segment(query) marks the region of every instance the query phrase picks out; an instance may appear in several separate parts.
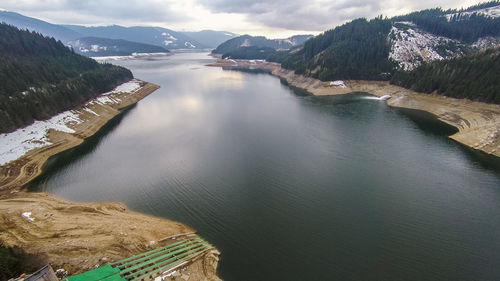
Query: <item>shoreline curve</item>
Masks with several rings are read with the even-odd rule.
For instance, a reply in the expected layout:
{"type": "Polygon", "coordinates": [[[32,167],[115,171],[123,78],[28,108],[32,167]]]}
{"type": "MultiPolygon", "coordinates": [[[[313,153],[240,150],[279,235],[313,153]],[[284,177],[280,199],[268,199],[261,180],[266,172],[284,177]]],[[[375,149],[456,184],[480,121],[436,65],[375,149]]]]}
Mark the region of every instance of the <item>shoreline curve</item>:
{"type": "Polygon", "coordinates": [[[457,99],[440,95],[420,93],[391,84],[387,81],[347,80],[342,87],[331,86],[329,82],[321,81],[311,77],[295,74],[293,70],[283,69],[279,63],[268,62],[260,60],[235,60],[221,59],[216,62],[208,65],[225,68],[243,68],[264,70],[284,80],[290,85],[297,88],[303,89],[316,96],[327,95],[338,95],[356,92],[365,92],[380,97],[391,95],[386,101],[388,106],[426,111],[434,115],[439,120],[457,128],[458,132],[448,137],[466,146],[500,158],[500,105],[491,104],[463,99],[457,99]]]}

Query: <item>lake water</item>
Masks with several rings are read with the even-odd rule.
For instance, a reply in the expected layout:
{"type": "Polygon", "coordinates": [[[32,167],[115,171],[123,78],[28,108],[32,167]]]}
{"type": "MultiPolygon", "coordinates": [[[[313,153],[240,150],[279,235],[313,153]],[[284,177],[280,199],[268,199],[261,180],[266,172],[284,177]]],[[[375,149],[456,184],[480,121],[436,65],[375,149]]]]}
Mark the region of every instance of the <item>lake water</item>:
{"type": "Polygon", "coordinates": [[[132,70],[136,77],[159,84],[161,88],[108,124],[104,129],[81,146],[52,158],[45,167],[46,171],[29,189],[49,192],[74,201],[121,201],[134,210],[179,221],[192,227],[222,251],[219,274],[226,281],[257,280],[448,280],[453,281],[500,280],[500,172],[498,160],[475,153],[447,138],[448,128],[417,112],[406,112],[388,107],[385,103],[360,93],[337,97],[314,97],[295,92],[271,75],[226,70],[204,66],[214,60],[205,53],[185,53],[167,57],[118,62],[132,70]]]}

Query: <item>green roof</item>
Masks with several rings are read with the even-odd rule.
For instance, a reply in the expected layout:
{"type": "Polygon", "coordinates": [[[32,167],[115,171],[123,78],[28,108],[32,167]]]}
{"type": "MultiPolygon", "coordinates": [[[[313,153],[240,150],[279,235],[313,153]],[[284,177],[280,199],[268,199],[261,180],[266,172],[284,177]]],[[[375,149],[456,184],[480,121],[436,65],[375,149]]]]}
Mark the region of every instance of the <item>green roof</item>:
{"type": "Polygon", "coordinates": [[[74,281],[93,281],[102,280],[106,278],[114,275],[118,277],[117,279],[108,279],[111,280],[127,280],[123,278],[116,274],[121,272],[119,268],[115,268],[110,265],[106,265],[87,272],[71,277],[67,278],[67,280],[74,281]]]}
{"type": "Polygon", "coordinates": [[[213,246],[197,236],[188,237],[177,242],[146,252],[112,263],[90,271],[65,279],[64,281],[95,281],[99,280],[108,281],[124,281],[139,280],[153,278],[160,275],[164,272],[171,270],[188,262],[213,248],[213,246]]]}

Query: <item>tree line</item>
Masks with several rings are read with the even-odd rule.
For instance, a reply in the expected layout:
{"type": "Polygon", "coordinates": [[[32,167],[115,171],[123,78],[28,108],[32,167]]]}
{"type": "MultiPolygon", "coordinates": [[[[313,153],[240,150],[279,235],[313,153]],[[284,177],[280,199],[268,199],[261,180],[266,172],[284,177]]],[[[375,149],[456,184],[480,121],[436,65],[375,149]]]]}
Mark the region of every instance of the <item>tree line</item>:
{"type": "Polygon", "coordinates": [[[10,25],[0,24],[0,76],[0,133],[5,133],[30,124],[35,120],[42,120],[47,119],[56,114],[73,108],[104,92],[111,90],[117,85],[133,78],[132,74],[128,69],[108,64],[100,64],[93,60],[76,54],[60,42],[37,33],[19,29],[10,25]]]}
{"type": "Polygon", "coordinates": [[[305,42],[303,48],[286,56],[279,55],[274,57],[281,63],[284,68],[293,69],[298,74],[305,74],[321,80],[354,79],[365,79],[376,80],[387,79],[387,75],[391,73],[395,67],[394,63],[388,60],[390,49],[390,45],[387,39],[387,36],[392,26],[391,20],[380,16],[369,21],[365,18],[357,19],[328,31],[305,42]]]}
{"type": "Polygon", "coordinates": [[[435,93],[455,98],[466,98],[472,100],[490,103],[500,104],[500,49],[497,48],[478,53],[468,55],[447,60],[435,61],[422,65],[410,72],[404,71],[399,71],[394,74],[390,83],[420,92],[429,93],[435,93]]]}
{"type": "Polygon", "coordinates": [[[416,12],[406,15],[393,18],[394,21],[410,21],[417,25],[422,29],[433,34],[461,41],[467,43],[472,43],[478,40],[479,38],[489,36],[500,36],[500,18],[496,18],[488,17],[482,14],[472,12],[472,14],[459,12],[452,15],[449,18],[445,16],[448,12],[438,8],[416,12]]]}

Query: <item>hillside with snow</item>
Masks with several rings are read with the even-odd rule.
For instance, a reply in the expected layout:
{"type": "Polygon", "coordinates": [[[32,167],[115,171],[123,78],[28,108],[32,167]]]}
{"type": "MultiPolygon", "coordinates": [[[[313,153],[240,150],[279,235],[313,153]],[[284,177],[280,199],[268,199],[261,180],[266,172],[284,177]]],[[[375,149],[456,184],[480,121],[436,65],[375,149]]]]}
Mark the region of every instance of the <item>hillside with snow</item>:
{"type": "MultiPolygon", "coordinates": [[[[424,64],[436,61],[447,60],[492,48],[500,47],[500,1],[492,1],[460,10],[444,10],[440,8],[427,9],[391,18],[380,16],[370,20],[363,18],[356,19],[326,31],[308,40],[301,46],[289,51],[279,52],[265,59],[271,61],[281,63],[282,67],[292,70],[296,73],[326,81],[353,79],[358,80],[389,80],[394,73],[401,71],[411,71],[424,64]]],[[[250,39],[239,37],[225,43],[234,43],[232,47],[240,47],[249,45],[250,39]]]]}
{"type": "MultiPolygon", "coordinates": [[[[90,37],[96,38],[122,40],[161,47],[167,49],[200,49],[213,48],[227,40],[238,36],[232,32],[207,30],[188,32],[180,32],[161,27],[141,26],[126,27],[117,25],[105,26],[60,25],[51,23],[10,11],[0,10],[0,21],[20,28],[38,32],[46,36],[52,37],[65,43],[72,42],[73,44],[77,40],[90,37]]],[[[101,52],[109,50],[111,46],[97,43],[93,44],[89,45],[99,45],[99,51],[101,52]]],[[[81,51],[85,54],[84,49],[92,52],[91,48],[84,47],[81,51]]],[[[137,50],[136,52],[145,52],[137,50]]]]}
{"type": "Polygon", "coordinates": [[[85,37],[72,41],[70,41],[66,44],[72,47],[74,51],[80,54],[91,57],[114,56],[128,56],[137,53],[166,53],[170,52],[166,48],[158,46],[140,43],[119,39],[111,39],[95,37],[85,37]]]}
{"type": "Polygon", "coordinates": [[[84,37],[95,37],[113,39],[118,39],[145,44],[157,46],[169,49],[202,49],[207,47],[193,39],[179,32],[160,27],[152,27],[140,26],[126,27],[117,25],[105,26],[93,26],[89,27],[76,25],[65,25],[64,27],[79,33],[84,37]]]}
{"type": "Polygon", "coordinates": [[[424,63],[457,57],[470,53],[500,46],[500,4],[491,1],[490,6],[476,8],[472,7],[466,10],[449,12],[444,11],[439,14],[440,10],[428,10],[417,12],[404,16],[396,17],[388,37],[391,50],[388,57],[397,64],[398,69],[407,70],[412,70],[424,63]]]}
{"type": "Polygon", "coordinates": [[[430,62],[436,60],[440,60],[462,55],[466,52],[467,47],[458,40],[450,39],[442,36],[438,36],[424,31],[414,24],[410,22],[396,22],[393,26],[388,36],[391,48],[389,58],[395,61],[400,69],[407,70],[412,70],[419,66],[425,62],[430,62]]]}
{"type": "Polygon", "coordinates": [[[453,13],[449,13],[445,15],[446,19],[449,21],[453,19],[453,18],[464,19],[474,14],[483,15],[487,17],[494,18],[500,17],[500,5],[479,9],[475,9],[468,11],[462,11],[453,13]]]}

